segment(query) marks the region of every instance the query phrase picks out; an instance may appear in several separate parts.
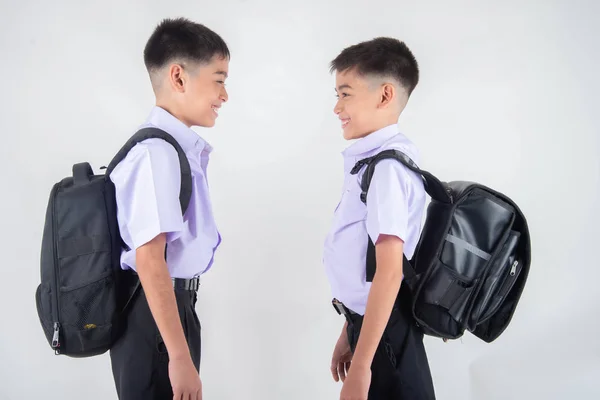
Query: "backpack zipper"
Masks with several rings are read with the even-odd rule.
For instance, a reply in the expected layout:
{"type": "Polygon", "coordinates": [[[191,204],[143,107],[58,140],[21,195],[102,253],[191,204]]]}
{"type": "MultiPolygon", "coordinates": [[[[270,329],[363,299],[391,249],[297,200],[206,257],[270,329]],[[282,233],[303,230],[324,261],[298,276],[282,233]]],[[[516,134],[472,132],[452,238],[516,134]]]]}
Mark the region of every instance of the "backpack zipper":
{"type": "Polygon", "coordinates": [[[519,262],[517,261],[519,260],[515,260],[511,267],[510,274],[510,276],[514,276],[516,274],[516,270],[519,262]]]}
{"type": "Polygon", "coordinates": [[[53,247],[54,269],[55,286],[54,295],[52,298],[53,304],[56,311],[56,320],[53,325],[54,330],[52,342],[52,348],[55,349],[55,354],[59,355],[60,341],[60,314],[58,301],[59,291],[59,269],[57,253],[56,234],[56,198],[60,184],[57,184],[54,190],[52,202],[52,229],[53,247]]]}

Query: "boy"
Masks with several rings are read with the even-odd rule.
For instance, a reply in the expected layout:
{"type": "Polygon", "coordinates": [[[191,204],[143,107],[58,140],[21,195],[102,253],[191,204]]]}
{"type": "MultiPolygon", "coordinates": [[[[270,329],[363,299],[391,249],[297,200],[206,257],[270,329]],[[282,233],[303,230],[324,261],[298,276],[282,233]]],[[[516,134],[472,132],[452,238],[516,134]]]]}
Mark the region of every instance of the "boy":
{"type": "Polygon", "coordinates": [[[356,176],[350,173],[356,162],[387,149],[399,149],[418,164],[420,155],[414,144],[396,128],[398,119],[419,79],[418,63],[404,42],[389,38],[377,38],[345,49],[331,63],[331,72],[336,71],[336,91],[338,99],[334,111],[341,121],[344,139],[356,141],[343,152],[345,176],[342,198],[334,214],[333,225],[325,243],[324,262],[337,311],[345,315],[347,321],[334,349],[331,365],[334,381],[342,380],[341,399],[395,399],[418,400],[435,398],[432,380],[423,343],[423,336],[412,318],[401,286],[403,253],[410,259],[418,241],[426,198],[422,179],[395,160],[383,160],[376,166],[365,203],[360,200],[360,180],[365,167],[356,176]],[[375,246],[376,271],[372,283],[366,281],[366,261],[369,238],[375,246]]]}
{"type": "Polygon", "coordinates": [[[140,276],[141,288],[129,305],[125,331],[110,351],[112,368],[119,399],[202,399],[202,387],[199,375],[200,359],[200,325],[195,309],[199,276],[209,270],[221,238],[214,221],[207,185],[206,170],[212,148],[192,130],[192,126],[213,127],[218,114],[218,110],[228,98],[224,83],[228,74],[229,50],[222,38],[205,26],[183,19],[166,19],[158,25],[146,44],[144,58],[156,99],[156,104],[143,127],[156,127],[172,135],[185,152],[192,171],[192,191],[189,206],[183,216],[179,200],[181,180],[179,159],[175,147],[160,139],[148,139],[136,145],[110,175],[115,185],[120,233],[129,249],[122,253],[121,262],[122,268],[140,276]]]}

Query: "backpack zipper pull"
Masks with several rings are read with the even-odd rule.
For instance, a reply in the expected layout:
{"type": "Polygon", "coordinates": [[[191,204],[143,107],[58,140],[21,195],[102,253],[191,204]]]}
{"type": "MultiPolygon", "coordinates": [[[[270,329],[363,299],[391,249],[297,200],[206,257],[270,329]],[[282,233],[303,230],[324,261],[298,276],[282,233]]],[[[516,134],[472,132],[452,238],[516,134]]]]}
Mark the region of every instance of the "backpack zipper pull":
{"type": "Polygon", "coordinates": [[[52,342],[52,348],[56,349],[55,350],[55,353],[58,354],[58,348],[60,347],[59,336],[59,332],[60,324],[57,322],[55,322],[54,325],[54,332],[52,342]]]}
{"type": "Polygon", "coordinates": [[[515,260],[515,261],[512,265],[510,272],[510,276],[515,276],[517,267],[518,265],[518,260],[515,260]]]}

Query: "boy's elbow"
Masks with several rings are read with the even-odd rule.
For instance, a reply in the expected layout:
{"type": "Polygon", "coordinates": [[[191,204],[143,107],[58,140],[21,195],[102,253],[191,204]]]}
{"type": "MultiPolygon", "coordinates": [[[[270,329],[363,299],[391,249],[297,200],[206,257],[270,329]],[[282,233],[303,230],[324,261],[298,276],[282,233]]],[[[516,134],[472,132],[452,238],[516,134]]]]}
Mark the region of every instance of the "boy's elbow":
{"type": "Polygon", "coordinates": [[[382,275],[386,278],[383,278],[392,282],[397,282],[402,278],[403,274],[402,261],[398,262],[391,263],[378,263],[377,267],[376,274],[382,275]]]}
{"type": "Polygon", "coordinates": [[[165,234],[160,234],[140,247],[136,251],[136,261],[138,268],[138,272],[150,270],[160,266],[164,261],[164,257],[166,241],[166,237],[165,234]]]}
{"type": "Polygon", "coordinates": [[[397,236],[393,235],[382,235],[379,236],[376,245],[376,250],[377,266],[376,273],[384,274],[389,279],[395,280],[401,278],[403,273],[403,268],[402,264],[403,260],[403,249],[404,241],[397,236]]]}

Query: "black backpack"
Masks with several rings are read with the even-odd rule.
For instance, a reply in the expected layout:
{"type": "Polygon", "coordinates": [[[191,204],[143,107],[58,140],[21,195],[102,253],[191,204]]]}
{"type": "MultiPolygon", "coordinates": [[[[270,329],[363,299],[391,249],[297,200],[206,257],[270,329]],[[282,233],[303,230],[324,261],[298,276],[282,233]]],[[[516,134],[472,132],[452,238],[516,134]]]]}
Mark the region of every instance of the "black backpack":
{"type": "Polygon", "coordinates": [[[181,186],[179,198],[183,214],[189,205],[192,187],[191,169],[187,157],[178,142],[169,134],[156,128],[143,128],[131,137],[112,160],[103,175],[94,175],[89,163],[81,163],[73,165],[73,175],[55,184],[51,192],[46,214],[41,250],[41,282],[36,291],[36,303],[39,319],[47,340],[55,353],[75,357],[88,357],[101,354],[109,350],[122,331],[122,322],[128,304],[139,286],[139,279],[133,274],[124,272],[120,266],[120,257],[125,245],[119,233],[115,188],[109,176],[116,166],[138,142],[151,138],[157,138],[167,141],[177,150],[181,169],[181,186]]]}
{"type": "MultiPolygon", "coordinates": [[[[372,157],[360,160],[350,173],[356,174],[366,165],[366,169],[361,180],[361,200],[366,204],[368,188],[377,163],[385,159],[394,159],[422,176],[427,193],[431,198],[422,232],[413,257],[409,260],[404,256],[403,267],[404,277],[400,292],[407,291],[412,315],[425,334],[446,339],[456,339],[462,336],[466,329],[487,343],[492,342],[502,334],[512,319],[528,276],[531,260],[530,237],[526,218],[516,204],[508,197],[480,184],[460,181],[443,183],[430,173],[422,170],[405,154],[396,150],[385,150],[372,157]]],[[[367,281],[372,281],[376,268],[375,247],[369,237],[367,256],[367,281]]]]}

